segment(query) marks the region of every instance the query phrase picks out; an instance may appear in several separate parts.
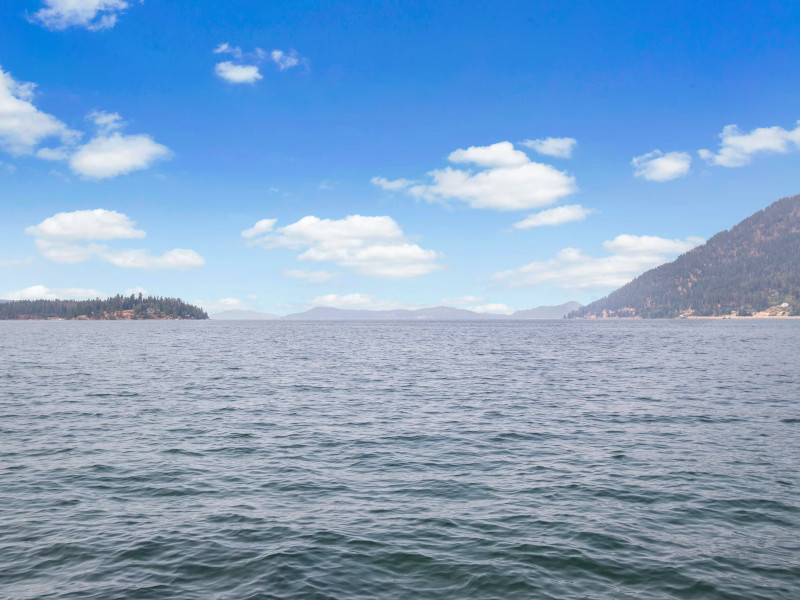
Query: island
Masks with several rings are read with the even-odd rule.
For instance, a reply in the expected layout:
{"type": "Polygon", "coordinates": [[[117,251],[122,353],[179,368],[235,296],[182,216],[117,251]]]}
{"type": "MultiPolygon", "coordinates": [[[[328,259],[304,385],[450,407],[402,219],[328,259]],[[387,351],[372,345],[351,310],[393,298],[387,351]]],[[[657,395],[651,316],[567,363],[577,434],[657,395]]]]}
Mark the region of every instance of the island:
{"type": "Polygon", "coordinates": [[[136,295],[117,295],[106,299],[80,300],[13,300],[0,302],[0,320],[201,320],[208,319],[207,313],[201,308],[184,302],[177,298],[136,295]]]}

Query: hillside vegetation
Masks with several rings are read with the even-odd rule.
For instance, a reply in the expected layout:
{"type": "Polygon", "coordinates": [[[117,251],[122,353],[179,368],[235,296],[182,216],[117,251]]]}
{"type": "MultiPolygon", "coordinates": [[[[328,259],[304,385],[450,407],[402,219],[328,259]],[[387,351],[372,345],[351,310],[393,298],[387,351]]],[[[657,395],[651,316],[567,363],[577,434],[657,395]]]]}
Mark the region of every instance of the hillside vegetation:
{"type": "Polygon", "coordinates": [[[683,315],[706,316],[738,315],[745,316],[774,307],[779,307],[786,313],[800,316],[800,195],[779,200],[728,230],[718,233],[702,245],[680,256],[674,261],[648,271],[606,297],[572,312],[569,317],[637,316],[646,318],[675,317],[683,315]]]}
{"type": "Polygon", "coordinates": [[[109,320],[182,319],[207,319],[208,315],[201,308],[186,303],[179,299],[150,296],[146,297],[140,294],[127,296],[118,295],[102,300],[98,298],[93,300],[29,300],[9,301],[0,303],[0,319],[28,320],[33,319],[64,319],[109,320]]]}

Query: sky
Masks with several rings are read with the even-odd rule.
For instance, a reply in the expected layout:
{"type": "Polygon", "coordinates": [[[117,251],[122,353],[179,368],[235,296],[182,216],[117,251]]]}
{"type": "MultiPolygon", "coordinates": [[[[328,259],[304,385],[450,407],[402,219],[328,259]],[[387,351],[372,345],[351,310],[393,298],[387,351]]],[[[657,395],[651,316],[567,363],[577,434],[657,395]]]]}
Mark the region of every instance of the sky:
{"type": "Polygon", "coordinates": [[[800,2],[637,2],[307,1],[5,0],[0,20],[0,298],[78,298],[144,292],[198,302],[209,312],[244,308],[285,315],[315,306],[379,309],[445,305],[499,313],[575,300],[588,304],[645,271],[672,259],[778,199],[800,193],[800,2]]]}

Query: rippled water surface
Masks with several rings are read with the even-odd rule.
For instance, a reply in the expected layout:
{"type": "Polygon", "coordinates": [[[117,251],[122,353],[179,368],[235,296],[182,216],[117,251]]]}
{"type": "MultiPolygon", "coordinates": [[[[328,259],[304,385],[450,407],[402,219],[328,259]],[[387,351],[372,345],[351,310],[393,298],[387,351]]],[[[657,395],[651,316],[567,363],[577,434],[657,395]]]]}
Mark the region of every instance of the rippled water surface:
{"type": "Polygon", "coordinates": [[[800,321],[781,321],[651,322],[311,323],[255,322],[0,322],[0,598],[275,598],[364,599],[383,598],[800,599],[800,321]]]}

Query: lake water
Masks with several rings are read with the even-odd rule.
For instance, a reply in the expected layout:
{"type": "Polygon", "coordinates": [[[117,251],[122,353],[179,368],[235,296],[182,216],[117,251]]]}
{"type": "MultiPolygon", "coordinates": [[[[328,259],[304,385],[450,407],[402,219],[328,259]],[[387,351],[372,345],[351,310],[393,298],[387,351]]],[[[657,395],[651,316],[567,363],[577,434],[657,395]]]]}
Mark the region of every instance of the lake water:
{"type": "Polygon", "coordinates": [[[425,599],[452,598],[723,599],[798,599],[800,590],[800,321],[657,321],[547,322],[393,323],[175,322],[0,322],[0,597],[11,599],[212,598],[425,599]]]}

